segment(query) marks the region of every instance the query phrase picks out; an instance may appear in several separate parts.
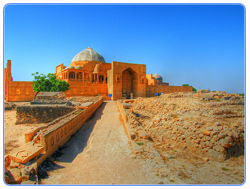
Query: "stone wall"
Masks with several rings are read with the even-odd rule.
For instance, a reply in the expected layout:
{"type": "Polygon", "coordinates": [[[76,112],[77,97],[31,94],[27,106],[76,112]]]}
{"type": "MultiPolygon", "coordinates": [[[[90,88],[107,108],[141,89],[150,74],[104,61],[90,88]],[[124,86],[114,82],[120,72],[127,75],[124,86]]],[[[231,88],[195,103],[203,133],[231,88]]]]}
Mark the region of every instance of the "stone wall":
{"type": "Polygon", "coordinates": [[[74,109],[73,107],[69,107],[64,105],[56,106],[58,105],[33,105],[31,106],[17,106],[16,111],[16,124],[23,124],[27,123],[31,124],[38,123],[47,123],[52,121],[57,118],[67,114],[73,111],[74,109]]]}
{"type": "Polygon", "coordinates": [[[32,86],[33,82],[21,81],[13,81],[12,77],[11,68],[11,60],[8,60],[7,63],[7,68],[5,68],[4,75],[4,93],[6,101],[12,102],[15,101],[32,101],[33,99],[34,94],[32,86]]]}
{"type": "Polygon", "coordinates": [[[33,100],[34,94],[32,86],[33,82],[17,81],[9,81],[8,84],[6,94],[6,100],[10,102],[21,101],[19,102],[31,101],[33,100]]]}
{"type": "Polygon", "coordinates": [[[41,135],[40,144],[44,146],[45,148],[45,154],[38,160],[37,164],[40,165],[45,159],[53,154],[59,147],[64,145],[70,138],[84,123],[96,110],[102,103],[104,99],[100,99],[100,100],[93,103],[85,110],[76,110],[76,111],[71,118],[67,121],[60,124],[52,129],[41,135]]]}
{"type": "Polygon", "coordinates": [[[64,92],[66,96],[66,97],[79,96],[99,96],[97,95],[104,96],[108,96],[107,84],[103,83],[92,83],[88,82],[84,83],[79,81],[77,84],[77,82],[73,82],[69,81],[70,89],[69,91],[64,92]]]}
{"type": "Polygon", "coordinates": [[[146,96],[149,97],[154,97],[156,93],[161,93],[163,92],[164,94],[178,92],[192,92],[192,87],[188,86],[172,86],[156,85],[147,85],[146,96]]]}

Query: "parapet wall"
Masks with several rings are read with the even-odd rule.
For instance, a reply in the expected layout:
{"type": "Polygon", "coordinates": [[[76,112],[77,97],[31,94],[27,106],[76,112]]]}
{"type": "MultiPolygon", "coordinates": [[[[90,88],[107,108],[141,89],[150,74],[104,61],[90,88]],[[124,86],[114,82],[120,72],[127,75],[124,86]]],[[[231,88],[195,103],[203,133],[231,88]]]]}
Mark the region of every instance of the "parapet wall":
{"type": "Polygon", "coordinates": [[[16,111],[16,124],[23,124],[30,123],[28,124],[41,123],[47,123],[52,121],[57,118],[67,114],[75,110],[73,107],[71,107],[63,105],[33,105],[29,106],[17,106],[16,111]]]}

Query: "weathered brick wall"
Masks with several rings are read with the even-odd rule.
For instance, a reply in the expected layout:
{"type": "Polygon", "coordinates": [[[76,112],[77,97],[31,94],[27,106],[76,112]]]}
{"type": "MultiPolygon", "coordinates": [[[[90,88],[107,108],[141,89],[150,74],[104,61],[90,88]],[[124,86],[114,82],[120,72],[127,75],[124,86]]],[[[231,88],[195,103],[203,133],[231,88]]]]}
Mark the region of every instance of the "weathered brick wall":
{"type": "Polygon", "coordinates": [[[49,106],[41,105],[35,106],[37,105],[33,105],[31,106],[17,106],[16,111],[16,124],[23,124],[27,123],[31,124],[36,123],[47,123],[57,118],[67,114],[73,111],[74,109],[73,107],[61,106],[49,106]]]}

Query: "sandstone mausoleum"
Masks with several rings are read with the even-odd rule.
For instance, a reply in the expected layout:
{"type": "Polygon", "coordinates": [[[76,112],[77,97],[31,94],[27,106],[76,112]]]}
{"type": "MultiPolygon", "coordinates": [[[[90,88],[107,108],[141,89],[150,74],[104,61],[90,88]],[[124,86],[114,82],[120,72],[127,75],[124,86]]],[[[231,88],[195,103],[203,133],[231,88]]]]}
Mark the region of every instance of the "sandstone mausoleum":
{"type": "MultiPolygon", "coordinates": [[[[106,63],[104,58],[90,47],[89,47],[74,56],[69,66],[67,67],[62,64],[56,66],[56,70],[55,74],[60,80],[64,80],[70,84],[70,90],[65,92],[66,97],[77,96],[101,96],[105,99],[111,99],[108,97],[112,95],[111,100],[141,97],[151,97],[158,93],[188,92],[192,92],[192,87],[180,86],[171,86],[167,83],[164,83],[162,77],[159,75],[146,74],[146,65],[142,64],[128,63],[113,61],[110,63],[106,63]]],[[[32,101],[34,94],[32,86],[32,81],[13,81],[11,71],[11,60],[7,60],[7,67],[4,71],[4,93],[6,101],[32,101]]]]}

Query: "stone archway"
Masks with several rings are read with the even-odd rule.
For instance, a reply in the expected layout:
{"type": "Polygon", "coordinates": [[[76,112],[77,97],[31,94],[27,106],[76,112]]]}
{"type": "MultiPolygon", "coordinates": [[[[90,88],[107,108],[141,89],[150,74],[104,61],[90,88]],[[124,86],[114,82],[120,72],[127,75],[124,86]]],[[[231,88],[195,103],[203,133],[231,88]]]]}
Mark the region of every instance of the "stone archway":
{"type": "Polygon", "coordinates": [[[133,96],[136,97],[138,92],[138,75],[133,69],[129,67],[129,68],[123,71],[122,74],[122,97],[130,98],[130,93],[133,93],[133,96]]]}

